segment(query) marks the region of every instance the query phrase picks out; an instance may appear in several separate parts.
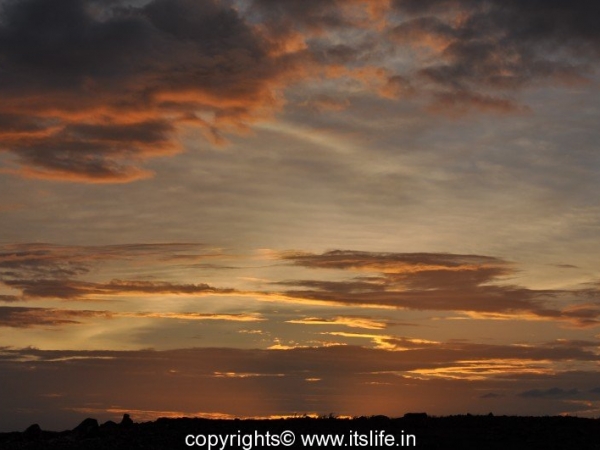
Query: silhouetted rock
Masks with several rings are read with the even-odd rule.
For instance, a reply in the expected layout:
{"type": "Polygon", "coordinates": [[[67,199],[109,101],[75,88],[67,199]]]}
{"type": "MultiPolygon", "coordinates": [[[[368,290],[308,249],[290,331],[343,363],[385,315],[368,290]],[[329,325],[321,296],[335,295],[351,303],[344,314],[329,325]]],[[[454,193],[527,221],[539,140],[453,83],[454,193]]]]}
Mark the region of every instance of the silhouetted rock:
{"type": "Polygon", "coordinates": [[[100,425],[100,427],[101,429],[110,430],[118,428],[119,426],[117,423],[111,420],[109,420],[100,425]]]}
{"type": "Polygon", "coordinates": [[[408,413],[404,414],[403,418],[412,422],[422,422],[426,420],[427,420],[428,416],[425,412],[416,413],[412,412],[414,413],[408,413]]]}
{"type": "Polygon", "coordinates": [[[120,424],[123,427],[129,427],[133,425],[134,423],[129,414],[124,414],[120,424]]]}
{"type": "Polygon", "coordinates": [[[375,415],[370,417],[369,416],[369,420],[378,424],[379,425],[383,424],[387,424],[390,420],[391,419],[387,416],[383,415],[375,415]]]}
{"type": "Polygon", "coordinates": [[[99,427],[98,421],[93,418],[87,418],[81,422],[78,426],[73,429],[74,432],[87,436],[97,431],[99,427]]]}
{"type": "Polygon", "coordinates": [[[41,427],[37,424],[32,424],[25,430],[23,434],[26,439],[35,439],[39,438],[42,434],[42,432],[41,427]]]}

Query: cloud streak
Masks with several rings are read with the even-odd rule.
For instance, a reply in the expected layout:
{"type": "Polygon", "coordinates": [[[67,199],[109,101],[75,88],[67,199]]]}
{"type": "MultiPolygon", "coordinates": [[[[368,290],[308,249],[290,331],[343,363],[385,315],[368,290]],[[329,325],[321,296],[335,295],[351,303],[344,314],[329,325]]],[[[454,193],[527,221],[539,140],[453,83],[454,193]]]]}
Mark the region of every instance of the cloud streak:
{"type": "Polygon", "coordinates": [[[596,326],[600,323],[600,307],[594,300],[588,301],[599,293],[588,289],[562,290],[534,290],[507,283],[509,276],[514,275],[516,269],[507,262],[493,257],[472,255],[433,254],[413,253],[409,254],[342,251],[337,250],[320,254],[285,252],[281,254],[280,258],[295,265],[316,269],[333,269],[364,274],[345,281],[296,280],[276,283],[283,286],[298,288],[284,290],[285,295],[295,298],[339,304],[363,306],[382,306],[418,310],[463,312],[472,317],[494,319],[507,318],[529,320],[552,320],[569,322],[579,327],[596,326]],[[561,308],[556,308],[555,303],[566,305],[561,308]]]}
{"type": "Polygon", "coordinates": [[[97,283],[78,281],[66,279],[54,280],[45,279],[31,280],[16,280],[4,281],[5,286],[21,290],[24,299],[51,298],[69,300],[82,300],[96,297],[135,294],[143,295],[172,294],[197,295],[212,294],[225,294],[235,292],[231,289],[224,289],[212,287],[205,283],[195,284],[180,284],[165,282],[139,281],[133,280],[115,280],[105,283],[97,283]]]}
{"type": "Polygon", "coordinates": [[[308,317],[301,319],[288,320],[287,323],[307,325],[338,325],[353,328],[373,329],[375,330],[388,328],[388,322],[375,320],[367,317],[353,316],[335,316],[337,317],[330,318],[308,317]]]}
{"type": "Polygon", "coordinates": [[[48,308],[16,307],[9,307],[1,306],[0,311],[0,327],[22,328],[41,327],[62,327],[66,325],[80,324],[95,319],[114,319],[123,318],[146,319],[166,319],[190,321],[220,321],[243,322],[257,322],[265,320],[260,314],[246,314],[242,313],[230,314],[201,313],[191,312],[123,312],[84,310],[75,310],[48,308]]]}
{"type": "Polygon", "coordinates": [[[113,314],[107,311],[100,311],[80,310],[82,311],[45,308],[9,307],[0,307],[0,327],[24,328],[28,328],[36,326],[51,327],[58,327],[66,325],[80,324],[84,319],[103,318],[112,318],[113,314]]]}
{"type": "MultiPolygon", "coordinates": [[[[13,291],[18,290],[21,294],[2,294],[0,301],[6,303],[38,299],[85,300],[128,295],[158,295],[167,294],[190,295],[225,294],[235,292],[227,288],[217,288],[204,283],[187,283],[141,279],[128,280],[114,279],[107,281],[92,281],[98,274],[116,267],[117,272],[135,267],[139,278],[143,277],[144,269],[166,271],[171,268],[194,267],[206,260],[212,260],[223,256],[220,250],[210,249],[198,244],[172,243],[163,244],[137,244],[106,246],[59,246],[44,244],[5,245],[0,248],[0,283],[13,291]]],[[[218,266],[210,265],[213,269],[218,266]]]]}

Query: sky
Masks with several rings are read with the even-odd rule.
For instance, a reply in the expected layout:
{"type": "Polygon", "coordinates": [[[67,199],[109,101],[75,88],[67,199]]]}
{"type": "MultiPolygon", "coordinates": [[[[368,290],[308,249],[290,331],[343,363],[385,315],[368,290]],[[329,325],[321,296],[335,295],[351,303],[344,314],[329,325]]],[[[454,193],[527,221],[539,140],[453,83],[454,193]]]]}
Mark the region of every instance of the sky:
{"type": "Polygon", "coordinates": [[[117,420],[126,412],[138,421],[181,416],[235,418],[333,414],[340,416],[389,415],[423,411],[432,415],[493,414],[600,416],[600,202],[600,101],[598,67],[600,60],[599,2],[587,0],[123,0],[0,0],[0,423],[0,431],[21,430],[36,422],[44,429],[70,429],[85,417],[117,420]]]}

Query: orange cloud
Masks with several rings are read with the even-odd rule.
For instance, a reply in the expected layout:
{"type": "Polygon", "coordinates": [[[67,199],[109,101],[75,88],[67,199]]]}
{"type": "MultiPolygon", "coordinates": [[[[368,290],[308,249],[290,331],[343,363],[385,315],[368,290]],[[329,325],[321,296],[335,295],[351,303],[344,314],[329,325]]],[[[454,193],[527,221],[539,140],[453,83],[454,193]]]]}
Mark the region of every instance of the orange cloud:
{"type": "MultiPolygon", "coordinates": [[[[178,141],[188,127],[199,128],[210,143],[220,145],[226,142],[225,133],[246,132],[255,121],[271,117],[286,103],[285,91],[301,80],[318,82],[324,78],[340,78],[350,82],[332,97],[350,98],[359,82],[360,91],[396,100],[425,101],[427,111],[457,117],[476,111],[488,113],[521,114],[529,111],[512,97],[518,90],[541,83],[583,83],[596,63],[600,38],[587,19],[597,12],[589,1],[578,0],[577,4],[526,6],[494,0],[483,4],[466,0],[423,2],[408,0],[285,0],[253,0],[237,7],[220,0],[152,0],[143,4],[64,0],[50,8],[44,0],[8,1],[0,13],[0,58],[3,62],[4,83],[0,87],[0,151],[11,153],[12,159],[0,172],[43,179],[93,183],[126,183],[154,175],[142,166],[150,159],[183,151],[178,141]],[[403,64],[395,64],[400,54],[403,64]]],[[[315,108],[337,110],[346,106],[346,101],[314,101],[315,108]]]]}
{"type": "Polygon", "coordinates": [[[388,323],[371,319],[371,318],[360,317],[356,316],[352,317],[346,316],[339,316],[329,319],[313,317],[309,317],[301,319],[289,320],[286,323],[309,325],[340,325],[353,328],[376,329],[383,329],[387,327],[388,323]]]}
{"type": "Polygon", "coordinates": [[[181,152],[176,137],[181,123],[194,123],[210,136],[222,129],[244,129],[250,122],[269,115],[282,104],[279,91],[295,77],[301,63],[293,58],[302,49],[290,48],[274,56],[271,51],[271,43],[233,8],[217,1],[154,0],[142,6],[122,7],[118,2],[102,5],[88,0],[59,2],[49,15],[47,2],[37,0],[4,4],[0,29],[0,55],[8,77],[2,87],[3,103],[0,107],[0,150],[11,152],[15,157],[14,166],[4,172],[30,177],[69,181],[100,183],[128,182],[150,176],[151,172],[139,167],[147,159],[181,152]],[[211,113],[212,122],[189,120],[202,112],[211,113]]]}
{"type": "Polygon", "coordinates": [[[0,310],[0,327],[24,328],[37,327],[58,327],[79,324],[92,319],[108,319],[125,318],[148,319],[167,319],[197,321],[220,321],[243,322],[258,322],[267,320],[260,315],[256,314],[222,314],[187,312],[123,312],[84,310],[74,310],[51,308],[11,307],[2,306],[0,310]]]}
{"type": "Polygon", "coordinates": [[[274,283],[288,288],[280,294],[302,302],[327,302],[357,306],[389,307],[419,310],[430,310],[462,312],[472,317],[493,319],[536,320],[559,321],[578,327],[591,327],[600,325],[600,311],[594,303],[574,303],[574,299],[588,299],[591,293],[588,289],[560,290],[537,290],[506,284],[506,278],[516,270],[505,261],[487,256],[413,253],[383,253],[334,250],[320,254],[297,252],[282,252],[280,258],[293,264],[314,269],[334,269],[355,272],[366,272],[368,275],[340,281],[300,280],[274,283]],[[570,300],[570,305],[559,309],[552,306],[560,296],[570,300]]]}

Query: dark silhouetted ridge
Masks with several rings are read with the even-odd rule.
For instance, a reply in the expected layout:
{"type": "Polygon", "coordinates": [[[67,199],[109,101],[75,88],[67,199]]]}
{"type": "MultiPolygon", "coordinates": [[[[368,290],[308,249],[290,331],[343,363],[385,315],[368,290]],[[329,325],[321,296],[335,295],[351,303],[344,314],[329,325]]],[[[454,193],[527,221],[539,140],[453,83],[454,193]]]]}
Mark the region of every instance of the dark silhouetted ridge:
{"type": "MultiPolygon", "coordinates": [[[[281,434],[285,431],[292,431],[297,439],[292,446],[277,448],[311,448],[301,444],[301,435],[321,435],[330,434],[343,435],[347,439],[351,433],[367,436],[391,434],[400,439],[415,436],[417,447],[399,445],[395,448],[439,449],[534,450],[538,449],[583,450],[596,450],[600,448],[600,419],[569,417],[535,417],[495,416],[491,413],[485,416],[463,415],[435,417],[422,413],[408,413],[399,419],[383,416],[359,417],[351,419],[339,419],[332,415],[319,418],[301,417],[267,420],[220,420],[193,418],[160,418],[153,422],[135,423],[127,413],[118,425],[114,420],[98,425],[97,419],[87,418],[72,430],[57,432],[44,431],[35,423],[22,432],[0,433],[0,449],[7,450],[127,450],[143,449],[148,450],[206,448],[185,443],[186,436],[229,435],[281,434]]],[[[232,445],[225,448],[238,449],[243,446],[232,445]]],[[[349,445],[345,448],[357,448],[366,446],[349,445]]],[[[257,445],[252,448],[258,450],[264,447],[257,445]]]]}

